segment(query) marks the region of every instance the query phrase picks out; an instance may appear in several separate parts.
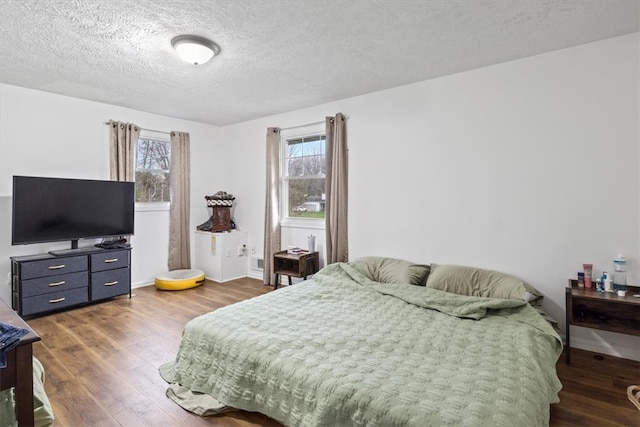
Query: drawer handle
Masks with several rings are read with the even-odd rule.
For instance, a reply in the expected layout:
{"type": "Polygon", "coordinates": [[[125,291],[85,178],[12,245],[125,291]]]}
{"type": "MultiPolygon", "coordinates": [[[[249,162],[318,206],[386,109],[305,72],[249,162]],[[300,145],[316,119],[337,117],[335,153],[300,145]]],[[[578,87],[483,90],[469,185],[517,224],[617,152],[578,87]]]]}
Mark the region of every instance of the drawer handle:
{"type": "Polygon", "coordinates": [[[49,266],[48,269],[51,270],[55,270],[65,268],[65,265],[63,264],[59,265],[57,265],[49,266]]]}
{"type": "Polygon", "coordinates": [[[48,286],[50,287],[54,287],[62,285],[66,283],[66,281],[58,281],[60,282],[49,283],[48,286]]]}
{"type": "Polygon", "coordinates": [[[104,283],[104,286],[112,286],[118,284],[118,281],[114,281],[110,282],[104,283]]]}
{"type": "Polygon", "coordinates": [[[118,258],[113,258],[115,259],[107,259],[103,262],[107,263],[111,263],[119,261],[118,260],[118,258]]]}
{"type": "Polygon", "coordinates": [[[51,300],[49,300],[49,303],[57,303],[65,301],[66,298],[64,297],[62,297],[57,299],[51,300]]]}

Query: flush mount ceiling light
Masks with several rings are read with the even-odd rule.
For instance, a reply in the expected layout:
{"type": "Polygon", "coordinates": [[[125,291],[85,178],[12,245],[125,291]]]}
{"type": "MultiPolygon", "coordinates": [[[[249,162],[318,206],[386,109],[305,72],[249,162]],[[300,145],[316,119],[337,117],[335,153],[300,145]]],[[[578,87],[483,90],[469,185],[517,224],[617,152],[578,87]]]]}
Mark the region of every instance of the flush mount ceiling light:
{"type": "Polygon", "coordinates": [[[219,47],[213,42],[203,37],[192,35],[182,35],[174,37],[171,41],[171,44],[181,58],[182,59],[187,62],[196,65],[200,65],[207,62],[219,52],[219,47]]]}

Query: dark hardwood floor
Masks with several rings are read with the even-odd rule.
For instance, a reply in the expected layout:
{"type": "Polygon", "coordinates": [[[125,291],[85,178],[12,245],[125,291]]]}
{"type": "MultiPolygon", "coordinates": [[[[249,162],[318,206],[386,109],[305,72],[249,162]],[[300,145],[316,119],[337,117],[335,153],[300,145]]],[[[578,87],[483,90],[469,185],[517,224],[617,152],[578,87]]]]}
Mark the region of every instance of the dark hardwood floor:
{"type": "MultiPolygon", "coordinates": [[[[105,426],[253,426],[280,426],[276,422],[260,414],[239,411],[202,419],[183,410],[165,396],[166,384],[158,374],[158,366],[175,358],[184,324],[195,317],[225,305],[268,292],[272,290],[254,279],[241,279],[221,284],[207,281],[202,287],[176,292],[157,291],[153,286],[135,289],[133,298],[122,297],[106,302],[26,320],[41,335],[42,341],[34,344],[34,355],[43,363],[46,373],[45,387],[56,416],[55,427],[105,426]]],[[[562,356],[557,365],[559,376],[564,386],[560,396],[561,402],[551,407],[551,426],[640,426],[640,413],[626,397],[626,386],[640,383],[640,363],[606,356],[599,361],[594,353],[573,349],[571,366],[566,365],[562,356]]]]}

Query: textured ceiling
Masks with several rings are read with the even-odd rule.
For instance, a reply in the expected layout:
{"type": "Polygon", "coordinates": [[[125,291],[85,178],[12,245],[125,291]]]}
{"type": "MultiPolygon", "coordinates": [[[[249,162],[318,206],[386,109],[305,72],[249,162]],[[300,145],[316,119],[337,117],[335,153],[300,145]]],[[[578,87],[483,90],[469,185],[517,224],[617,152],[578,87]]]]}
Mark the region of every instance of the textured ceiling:
{"type": "Polygon", "coordinates": [[[226,125],[293,110],[625,34],[640,31],[640,0],[232,0],[72,0],[1,0],[0,5],[0,82],[217,125],[226,125]],[[221,54],[205,65],[195,66],[180,61],[169,43],[179,34],[197,34],[211,39],[221,47],[221,54]]]}

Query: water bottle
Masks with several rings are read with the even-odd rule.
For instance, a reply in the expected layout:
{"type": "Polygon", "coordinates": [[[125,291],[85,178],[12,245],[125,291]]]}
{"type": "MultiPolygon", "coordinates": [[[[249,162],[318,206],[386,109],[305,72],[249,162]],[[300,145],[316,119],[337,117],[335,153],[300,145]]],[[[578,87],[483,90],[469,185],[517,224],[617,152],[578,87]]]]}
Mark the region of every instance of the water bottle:
{"type": "Polygon", "coordinates": [[[627,291],[626,266],[626,259],[621,255],[623,254],[619,254],[613,261],[614,270],[613,277],[613,291],[623,290],[627,291]]]}

